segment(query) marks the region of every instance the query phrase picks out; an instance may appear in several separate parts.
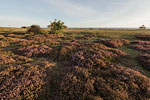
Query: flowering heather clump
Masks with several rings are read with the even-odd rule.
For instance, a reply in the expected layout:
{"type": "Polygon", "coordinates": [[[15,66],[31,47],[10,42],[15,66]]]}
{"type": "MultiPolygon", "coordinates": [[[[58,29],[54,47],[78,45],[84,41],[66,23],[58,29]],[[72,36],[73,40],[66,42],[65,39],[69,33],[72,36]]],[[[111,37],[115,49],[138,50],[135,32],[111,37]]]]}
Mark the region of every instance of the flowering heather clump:
{"type": "Polygon", "coordinates": [[[3,40],[10,43],[15,42],[19,42],[24,41],[24,39],[16,38],[12,38],[8,37],[3,40]]]}
{"type": "Polygon", "coordinates": [[[150,70],[150,54],[143,54],[137,57],[137,58],[142,65],[143,65],[143,67],[149,70],[150,70]]]}
{"type": "Polygon", "coordinates": [[[32,59],[22,56],[15,55],[11,56],[13,55],[10,56],[6,55],[8,56],[4,55],[0,55],[0,65],[7,65],[17,63],[23,63],[32,61],[32,59]]]}
{"type": "Polygon", "coordinates": [[[109,49],[111,50],[107,49],[103,50],[103,49],[96,50],[88,49],[90,50],[85,50],[76,52],[76,53],[71,56],[71,64],[74,66],[90,67],[99,66],[97,65],[103,66],[107,65],[105,64],[109,62],[109,60],[117,60],[117,58],[121,57],[119,56],[126,57],[127,55],[126,53],[119,50],[115,50],[111,49],[113,50],[109,49]]]}
{"type": "Polygon", "coordinates": [[[38,42],[33,40],[25,40],[21,42],[16,43],[19,45],[22,46],[27,46],[33,44],[38,44],[38,42]]]}
{"type": "Polygon", "coordinates": [[[142,44],[146,45],[150,45],[150,41],[134,41],[130,43],[133,44],[141,44],[142,46],[142,44]]]}
{"type": "Polygon", "coordinates": [[[41,43],[45,41],[48,41],[46,42],[51,41],[51,39],[46,37],[45,35],[33,35],[35,36],[31,36],[26,39],[30,40],[39,41],[37,42],[41,43]]]}
{"type": "Polygon", "coordinates": [[[16,60],[16,63],[25,63],[33,61],[31,58],[24,57],[24,56],[15,55],[11,57],[15,60],[16,60]]]}
{"type": "Polygon", "coordinates": [[[123,46],[123,45],[131,43],[128,41],[130,40],[120,39],[108,39],[106,40],[102,39],[98,42],[100,42],[107,46],[115,48],[123,46]]]}
{"type": "Polygon", "coordinates": [[[73,52],[75,48],[76,50],[75,45],[79,43],[73,42],[65,42],[67,43],[63,43],[59,46],[57,46],[52,49],[51,56],[52,57],[56,60],[63,61],[63,62],[67,60],[68,59],[70,59],[70,54],[73,53],[73,52]]]}
{"type": "Polygon", "coordinates": [[[34,45],[40,45],[38,44],[53,46],[51,45],[57,44],[59,43],[52,40],[48,40],[48,41],[43,39],[43,41],[31,40],[25,40],[21,42],[16,43],[21,46],[25,46],[34,45]]]}
{"type": "Polygon", "coordinates": [[[96,34],[85,34],[87,35],[80,36],[76,36],[75,39],[78,40],[89,40],[94,37],[96,37],[96,34]]]}
{"type": "Polygon", "coordinates": [[[1,35],[0,36],[0,40],[5,38],[5,36],[1,35]]]}
{"type": "Polygon", "coordinates": [[[8,56],[0,55],[0,65],[10,64],[15,62],[15,61],[12,57],[8,56]]]}
{"type": "Polygon", "coordinates": [[[149,84],[149,79],[140,73],[131,69],[118,65],[108,65],[104,67],[100,65],[99,64],[98,68],[94,68],[92,69],[75,66],[73,68],[67,69],[62,73],[57,81],[57,89],[54,91],[56,92],[54,98],[54,100],[148,100],[147,92],[149,84]]]}
{"type": "Polygon", "coordinates": [[[56,38],[63,37],[65,35],[61,34],[45,34],[46,37],[51,38],[56,38]]]}
{"type": "Polygon", "coordinates": [[[135,44],[131,46],[129,47],[136,50],[139,50],[145,52],[150,53],[150,41],[135,41],[130,44],[135,44]]]}
{"type": "MultiPolygon", "coordinates": [[[[105,60],[104,62],[105,58],[102,54],[102,52],[98,52],[90,50],[84,50],[86,51],[82,51],[76,52],[76,53],[72,55],[71,59],[71,63],[74,67],[76,64],[76,66],[91,67],[99,65],[104,66],[106,65],[105,60]]],[[[108,54],[109,56],[110,58],[110,54],[108,54]]]]}
{"type": "Polygon", "coordinates": [[[71,41],[75,40],[75,37],[73,36],[65,36],[60,38],[64,39],[62,40],[71,40],[71,41]]]}
{"type": "Polygon", "coordinates": [[[24,45],[37,44],[51,45],[55,44],[59,43],[57,42],[62,40],[60,39],[58,39],[56,35],[56,38],[52,36],[46,35],[33,35],[35,36],[31,36],[26,38],[27,40],[21,43],[20,45],[23,44],[24,45]]]}
{"type": "Polygon", "coordinates": [[[110,59],[108,60],[114,59],[114,60],[120,57],[126,57],[127,55],[126,53],[121,51],[117,49],[115,49],[109,48],[103,45],[104,44],[90,43],[85,43],[81,42],[80,44],[80,42],[76,43],[77,42],[72,42],[71,45],[69,43],[65,45],[59,47],[55,49],[53,49],[53,54],[57,60],[59,60],[63,62],[67,61],[68,62],[74,66],[75,65],[80,66],[84,65],[84,67],[87,67],[93,65],[91,66],[99,64],[105,65],[105,62],[109,61],[107,60],[110,59]]]}
{"type": "Polygon", "coordinates": [[[88,40],[92,37],[80,36],[75,37],[76,40],[88,40]]]}
{"type": "Polygon", "coordinates": [[[96,37],[98,35],[94,34],[91,33],[83,36],[87,37],[96,37]]]}
{"type": "Polygon", "coordinates": [[[46,46],[32,45],[31,46],[23,47],[15,48],[16,51],[15,52],[19,54],[23,54],[24,56],[31,57],[45,57],[49,56],[50,52],[51,52],[51,48],[47,46],[46,46]]]}
{"type": "Polygon", "coordinates": [[[19,38],[25,37],[24,36],[23,32],[22,35],[14,34],[8,34],[8,37],[19,38]]]}
{"type": "Polygon", "coordinates": [[[136,37],[137,39],[146,40],[150,40],[150,35],[137,35],[136,37]]]}
{"type": "Polygon", "coordinates": [[[42,61],[41,61],[33,63],[28,63],[23,65],[11,66],[7,69],[5,71],[1,71],[0,74],[0,99],[3,100],[10,100],[14,99],[19,100],[35,100],[39,99],[44,100],[48,98],[50,94],[49,92],[50,86],[49,88],[50,83],[49,83],[51,78],[50,77],[47,73],[50,73],[51,68],[56,64],[54,63],[52,63],[46,60],[42,61]]]}
{"type": "Polygon", "coordinates": [[[9,45],[10,44],[5,41],[0,41],[0,47],[4,47],[9,46],[9,45]]]}
{"type": "Polygon", "coordinates": [[[11,43],[21,42],[25,40],[24,39],[14,38],[6,37],[8,38],[5,38],[1,40],[0,41],[0,46],[3,47],[9,46],[11,43]]]}

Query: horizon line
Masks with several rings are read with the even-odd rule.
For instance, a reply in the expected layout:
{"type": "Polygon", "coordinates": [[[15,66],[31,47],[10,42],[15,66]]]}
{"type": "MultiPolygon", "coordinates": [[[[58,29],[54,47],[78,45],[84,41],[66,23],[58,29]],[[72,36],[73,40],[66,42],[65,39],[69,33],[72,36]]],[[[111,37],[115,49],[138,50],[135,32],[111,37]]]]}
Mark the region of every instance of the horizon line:
{"type": "MultiPolygon", "coordinates": [[[[112,26],[108,27],[94,27],[90,26],[92,27],[86,26],[88,27],[66,27],[69,28],[140,28],[138,27],[110,27],[112,26]]],[[[0,26],[0,28],[20,28],[24,26],[17,27],[19,26],[13,26],[15,27],[11,26],[0,26]]],[[[23,25],[26,27],[30,27],[31,26],[27,26],[23,25]]],[[[47,27],[40,27],[43,28],[49,28],[47,27]]],[[[147,26],[146,29],[148,28],[147,26]]]]}

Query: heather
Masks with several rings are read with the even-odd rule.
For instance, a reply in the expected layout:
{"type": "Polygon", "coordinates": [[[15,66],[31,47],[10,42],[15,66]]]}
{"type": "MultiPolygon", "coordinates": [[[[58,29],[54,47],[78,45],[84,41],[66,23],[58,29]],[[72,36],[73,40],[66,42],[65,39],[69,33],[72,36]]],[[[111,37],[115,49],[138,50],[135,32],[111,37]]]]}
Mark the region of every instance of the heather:
{"type": "MultiPolygon", "coordinates": [[[[148,100],[150,96],[150,79],[149,81],[150,72],[149,74],[150,56],[149,47],[150,43],[144,34],[142,37],[142,39],[137,37],[144,31],[138,30],[121,30],[113,29],[115,30],[101,29],[67,29],[53,32],[48,29],[43,29],[37,26],[29,32],[29,28],[21,29],[15,29],[15,31],[5,31],[3,30],[0,34],[0,99],[5,100],[148,100]]],[[[145,29],[145,33],[149,34],[150,32],[145,29]]]]}
{"type": "Polygon", "coordinates": [[[47,98],[50,94],[48,93],[50,92],[45,89],[48,88],[49,88],[49,83],[46,82],[50,80],[50,78],[48,74],[47,74],[55,64],[49,61],[43,60],[32,63],[28,63],[20,65],[13,65],[7,68],[3,71],[0,72],[0,81],[1,85],[0,86],[0,95],[1,99],[9,100],[12,99],[25,99],[29,100],[38,99],[40,98],[43,99],[47,98]]]}
{"type": "Polygon", "coordinates": [[[141,64],[145,67],[143,68],[150,70],[150,54],[142,54],[138,56],[137,57],[138,61],[139,59],[140,64],[141,64]]]}
{"type": "Polygon", "coordinates": [[[146,100],[148,99],[147,94],[147,87],[149,83],[148,79],[140,73],[122,66],[118,65],[112,65],[114,64],[110,65],[102,66],[101,65],[91,69],[89,68],[85,68],[81,66],[75,66],[70,69],[66,70],[60,77],[60,78],[57,82],[58,86],[57,84],[58,89],[56,91],[56,96],[53,98],[56,100],[88,100],[86,99],[95,100],[111,100],[109,99],[118,100],[146,100]]]}
{"type": "Polygon", "coordinates": [[[150,40],[150,35],[136,35],[136,38],[142,40],[150,40]]]}
{"type": "Polygon", "coordinates": [[[133,41],[132,44],[134,44],[130,46],[130,48],[141,51],[145,52],[150,53],[150,41],[133,41]]]}
{"type": "Polygon", "coordinates": [[[124,45],[129,44],[129,41],[125,39],[109,39],[103,40],[105,39],[100,39],[100,41],[98,42],[100,42],[107,46],[115,48],[120,47],[124,45]]]}

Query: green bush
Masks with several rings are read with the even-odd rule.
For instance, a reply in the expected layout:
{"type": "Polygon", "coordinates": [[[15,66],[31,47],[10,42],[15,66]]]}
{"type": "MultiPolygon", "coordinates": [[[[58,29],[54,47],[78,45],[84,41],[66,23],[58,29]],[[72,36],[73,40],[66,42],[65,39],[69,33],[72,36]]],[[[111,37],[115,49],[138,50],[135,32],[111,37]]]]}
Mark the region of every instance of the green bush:
{"type": "Polygon", "coordinates": [[[31,33],[32,32],[36,34],[40,34],[41,33],[41,29],[39,25],[31,25],[28,30],[27,33],[31,33]]]}
{"type": "Polygon", "coordinates": [[[28,28],[26,26],[22,26],[21,28],[28,28]]]}
{"type": "Polygon", "coordinates": [[[57,21],[56,18],[53,22],[52,21],[50,25],[47,26],[51,29],[50,33],[52,34],[56,34],[60,33],[63,29],[67,28],[67,26],[63,24],[65,23],[60,20],[57,21]]]}

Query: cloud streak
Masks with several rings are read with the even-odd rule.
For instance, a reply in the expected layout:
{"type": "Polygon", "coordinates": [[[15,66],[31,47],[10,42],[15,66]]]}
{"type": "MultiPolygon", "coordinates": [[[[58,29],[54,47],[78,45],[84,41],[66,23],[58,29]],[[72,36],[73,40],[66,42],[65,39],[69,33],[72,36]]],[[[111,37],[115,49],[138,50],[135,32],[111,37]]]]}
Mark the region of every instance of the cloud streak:
{"type": "Polygon", "coordinates": [[[82,5],[83,6],[79,5],[78,5],[72,2],[69,1],[71,0],[44,0],[51,5],[50,6],[52,5],[53,6],[54,6],[55,11],[57,9],[58,12],[68,16],[80,17],[84,17],[88,15],[96,14],[97,12],[94,10],[82,5]]]}

